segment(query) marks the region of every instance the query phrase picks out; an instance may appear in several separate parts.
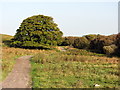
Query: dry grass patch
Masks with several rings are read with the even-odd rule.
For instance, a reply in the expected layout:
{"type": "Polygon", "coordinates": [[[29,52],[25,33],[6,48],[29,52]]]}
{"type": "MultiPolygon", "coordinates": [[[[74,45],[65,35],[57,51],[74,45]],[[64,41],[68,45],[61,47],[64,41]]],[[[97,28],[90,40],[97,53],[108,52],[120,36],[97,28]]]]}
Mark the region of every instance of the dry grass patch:
{"type": "Polygon", "coordinates": [[[15,48],[3,47],[2,50],[2,62],[1,60],[2,66],[2,80],[6,78],[5,77],[9,74],[7,73],[11,72],[12,69],[14,65],[17,58],[21,56],[30,55],[34,55],[41,52],[47,52],[44,50],[33,50],[27,49],[15,48]]]}

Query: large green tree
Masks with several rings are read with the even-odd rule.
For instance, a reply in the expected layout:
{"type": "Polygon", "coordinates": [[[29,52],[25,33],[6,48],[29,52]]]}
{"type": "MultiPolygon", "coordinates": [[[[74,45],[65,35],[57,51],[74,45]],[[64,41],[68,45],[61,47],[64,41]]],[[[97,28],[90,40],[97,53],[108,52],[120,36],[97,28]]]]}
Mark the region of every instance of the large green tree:
{"type": "Polygon", "coordinates": [[[54,22],[52,17],[41,15],[37,15],[35,16],[29,17],[22,22],[13,39],[12,38],[13,42],[11,44],[12,46],[17,47],[33,48],[49,48],[50,46],[59,44],[62,40],[62,36],[63,34],[58,27],[59,26],[55,23],[54,22]]]}

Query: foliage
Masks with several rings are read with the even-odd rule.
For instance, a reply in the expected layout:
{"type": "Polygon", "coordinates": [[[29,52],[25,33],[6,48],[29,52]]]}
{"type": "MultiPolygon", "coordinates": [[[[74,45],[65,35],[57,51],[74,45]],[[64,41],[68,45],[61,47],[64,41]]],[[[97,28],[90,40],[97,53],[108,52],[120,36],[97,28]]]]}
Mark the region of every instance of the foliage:
{"type": "Polygon", "coordinates": [[[110,55],[112,55],[116,53],[115,50],[116,52],[117,46],[115,44],[108,46],[104,46],[103,49],[105,54],[110,55]]]}
{"type": "Polygon", "coordinates": [[[75,40],[73,46],[76,48],[83,49],[87,48],[89,45],[89,41],[84,37],[80,37],[76,39],[75,40]]]}
{"type": "Polygon", "coordinates": [[[116,37],[116,44],[119,48],[120,46],[120,33],[118,33],[116,37]]]}
{"type": "MultiPolygon", "coordinates": [[[[79,42],[78,39],[80,39],[80,38],[85,40],[85,43],[88,39],[89,42],[97,37],[97,35],[93,34],[88,34],[90,35],[86,35],[82,37],[73,37],[71,36],[67,37],[63,37],[63,41],[61,45],[62,46],[74,46],[75,48],[75,43],[79,42]],[[77,39],[77,40],[76,41],[76,39],[77,39]],[[87,39],[87,40],[86,41],[86,39],[87,39]]],[[[89,46],[89,43],[87,42],[88,45],[87,46],[89,46]]],[[[83,42],[82,39],[81,41],[83,42]]],[[[77,46],[76,47],[77,49],[77,46]]],[[[87,48],[88,47],[86,47],[86,48],[87,48]]]]}
{"type": "Polygon", "coordinates": [[[120,55],[120,33],[118,33],[116,37],[116,43],[114,44],[116,44],[118,48],[116,49],[116,53],[119,57],[120,55]]]}
{"type": "Polygon", "coordinates": [[[87,46],[88,50],[90,47],[90,42],[95,39],[96,39],[99,34],[98,35],[94,34],[88,34],[90,35],[86,35],[82,36],[85,37],[89,42],[87,46]]]}
{"type": "Polygon", "coordinates": [[[23,20],[23,21],[20,26],[18,30],[17,28],[17,32],[12,40],[14,41],[11,44],[11,46],[18,47],[33,48],[49,48],[49,46],[56,45],[60,43],[61,42],[63,33],[60,31],[56,23],[54,23],[53,18],[48,16],[40,15],[35,15],[37,16],[28,17],[27,19],[23,20]]]}
{"type": "Polygon", "coordinates": [[[120,38],[119,37],[120,34],[116,35],[118,34],[108,35],[108,36],[97,34],[99,35],[93,34],[88,34],[90,35],[85,35],[81,37],[63,37],[64,40],[63,41],[61,45],[66,46],[70,46],[80,49],[88,49],[86,50],[90,49],[90,51],[97,52],[97,53],[113,55],[119,55],[120,51],[120,47],[119,42],[120,38]],[[115,43],[116,45],[114,48],[115,43]]]}
{"type": "Polygon", "coordinates": [[[97,38],[98,35],[94,34],[88,34],[90,35],[86,35],[82,36],[85,37],[90,41],[95,40],[93,39],[97,38]]]}
{"type": "Polygon", "coordinates": [[[61,46],[73,46],[74,42],[75,39],[79,37],[74,37],[70,36],[68,37],[63,37],[63,43],[62,41],[61,46]]]}
{"type": "Polygon", "coordinates": [[[97,52],[104,53],[103,47],[105,46],[109,46],[110,45],[115,44],[116,39],[116,35],[105,36],[103,35],[98,35],[96,39],[92,40],[90,43],[90,49],[95,50],[97,52]]]}

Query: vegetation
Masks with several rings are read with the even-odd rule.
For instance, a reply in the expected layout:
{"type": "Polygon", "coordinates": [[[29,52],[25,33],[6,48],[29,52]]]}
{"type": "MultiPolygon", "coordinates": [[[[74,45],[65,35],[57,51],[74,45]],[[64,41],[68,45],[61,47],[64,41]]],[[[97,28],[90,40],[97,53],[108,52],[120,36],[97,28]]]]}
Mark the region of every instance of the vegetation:
{"type": "Polygon", "coordinates": [[[99,56],[97,57],[107,56],[104,54],[100,54],[92,52],[90,52],[90,50],[79,49],[75,48],[68,48],[67,50],[67,47],[63,47],[66,48],[66,52],[61,52],[65,55],[75,55],[88,56],[99,56]]]}
{"type": "Polygon", "coordinates": [[[11,41],[10,40],[14,37],[13,36],[4,34],[0,34],[1,39],[0,42],[0,48],[2,45],[3,47],[8,45],[6,44],[11,41]]]}
{"type": "Polygon", "coordinates": [[[103,47],[106,46],[112,45],[115,44],[116,40],[116,35],[105,36],[103,35],[98,35],[96,39],[92,40],[90,43],[90,49],[94,50],[95,51],[100,53],[104,53],[103,47]]]}
{"type": "Polygon", "coordinates": [[[0,36],[2,40],[2,41],[9,40],[13,38],[13,36],[4,34],[0,34],[0,36]]]}
{"type": "Polygon", "coordinates": [[[98,35],[94,34],[88,34],[90,35],[86,35],[82,36],[85,37],[90,41],[91,41],[97,38],[98,35]]]}
{"type": "Polygon", "coordinates": [[[6,41],[8,41],[13,38],[13,36],[2,34],[0,34],[1,38],[2,36],[2,41],[0,47],[0,48],[2,52],[1,54],[2,56],[1,63],[2,63],[1,67],[2,65],[2,75],[1,73],[2,78],[0,78],[0,81],[4,80],[6,76],[7,76],[9,72],[11,72],[15,63],[17,58],[21,56],[28,55],[35,55],[37,53],[44,52],[44,50],[38,50],[30,49],[32,50],[28,49],[24,49],[16,48],[11,48],[6,45],[6,41]]]}
{"type": "Polygon", "coordinates": [[[25,49],[15,48],[3,47],[2,50],[2,73],[1,77],[2,75],[2,80],[4,80],[6,76],[7,76],[9,72],[11,72],[15,63],[17,58],[21,56],[30,55],[35,55],[35,54],[40,52],[44,52],[44,50],[33,50],[25,49]]]}
{"type": "Polygon", "coordinates": [[[118,33],[116,37],[116,44],[119,48],[120,46],[120,33],[118,33]]]}
{"type": "Polygon", "coordinates": [[[117,47],[114,43],[113,45],[105,46],[104,45],[103,49],[105,53],[105,54],[109,55],[113,55],[114,54],[115,56],[117,47]]]}
{"type": "Polygon", "coordinates": [[[72,45],[76,48],[83,49],[88,48],[89,42],[85,37],[81,37],[76,39],[75,38],[74,45],[72,45]]]}
{"type": "Polygon", "coordinates": [[[116,44],[118,48],[117,47],[116,53],[119,57],[120,55],[120,33],[118,33],[116,37],[116,44]]]}
{"type": "Polygon", "coordinates": [[[27,19],[23,20],[23,21],[20,26],[18,30],[17,28],[17,32],[12,40],[11,46],[15,47],[30,48],[50,48],[50,46],[53,46],[61,43],[63,33],[61,32],[57,26],[56,22],[55,24],[52,17],[41,15],[35,15],[37,16],[28,17],[27,19]]]}
{"type": "Polygon", "coordinates": [[[118,65],[118,58],[108,58],[104,56],[103,57],[93,56],[89,56],[89,54],[79,55],[74,55],[71,51],[69,55],[64,52],[50,52],[52,53],[46,52],[48,53],[41,53],[37,54],[31,59],[32,71],[31,70],[33,84],[33,88],[97,88],[97,87],[93,86],[96,84],[101,85],[98,88],[116,88],[119,86],[119,82],[118,78],[119,78],[118,68],[117,63],[118,65]]]}
{"type": "Polygon", "coordinates": [[[118,62],[120,54],[120,33],[107,36],[103,35],[97,35],[93,34],[85,35],[81,37],[62,37],[63,34],[59,29],[56,23],[54,23],[53,18],[48,16],[41,15],[37,15],[35,16],[29,17],[22,22],[14,37],[13,36],[0,34],[2,38],[2,42],[0,42],[0,44],[2,52],[2,77],[1,82],[8,74],[12,70],[17,58],[21,56],[28,55],[33,55],[33,58],[30,59],[32,67],[31,69],[32,83],[32,87],[35,88],[97,88],[95,85],[98,84],[98,88],[117,88],[120,85],[119,80],[118,62]],[[51,50],[45,50],[49,48],[51,50]],[[42,49],[44,50],[39,50],[42,49]]]}
{"type": "Polygon", "coordinates": [[[62,41],[61,46],[73,46],[74,44],[75,39],[79,38],[77,37],[72,37],[68,36],[70,37],[63,37],[63,43],[62,41]]]}
{"type": "Polygon", "coordinates": [[[115,34],[107,36],[103,35],[101,35],[97,34],[99,35],[92,34],[88,34],[90,35],[85,35],[81,37],[66,37],[62,38],[64,39],[61,45],[66,46],[71,46],[75,48],[81,49],[85,49],[93,52],[109,55],[116,55],[120,56],[118,54],[120,50],[119,45],[120,47],[119,42],[119,34],[115,34]]]}

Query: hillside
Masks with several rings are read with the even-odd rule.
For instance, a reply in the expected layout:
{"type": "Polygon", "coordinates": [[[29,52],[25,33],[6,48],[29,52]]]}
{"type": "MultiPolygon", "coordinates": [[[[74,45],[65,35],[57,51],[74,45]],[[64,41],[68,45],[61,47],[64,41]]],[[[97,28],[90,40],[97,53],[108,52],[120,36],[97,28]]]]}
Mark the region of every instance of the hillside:
{"type": "Polygon", "coordinates": [[[7,40],[9,40],[13,38],[13,36],[5,34],[0,34],[0,36],[2,40],[2,41],[7,40]]]}
{"type": "Polygon", "coordinates": [[[13,38],[13,36],[5,34],[0,34],[0,46],[5,47],[6,46],[5,41],[9,40],[13,38]]]}

